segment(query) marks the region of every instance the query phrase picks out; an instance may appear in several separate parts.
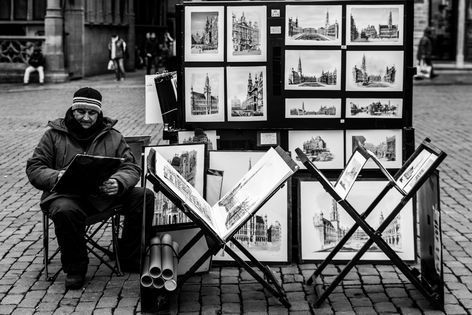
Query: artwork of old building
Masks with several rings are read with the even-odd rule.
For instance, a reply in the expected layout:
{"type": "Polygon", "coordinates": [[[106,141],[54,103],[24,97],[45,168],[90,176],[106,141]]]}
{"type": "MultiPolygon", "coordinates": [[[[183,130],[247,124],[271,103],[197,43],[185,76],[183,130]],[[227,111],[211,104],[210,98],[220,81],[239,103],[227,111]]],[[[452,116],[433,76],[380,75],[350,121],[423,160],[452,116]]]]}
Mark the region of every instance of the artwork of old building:
{"type": "Polygon", "coordinates": [[[399,33],[398,24],[393,24],[392,13],[390,10],[387,24],[379,24],[377,28],[373,25],[368,25],[359,31],[356,25],[355,20],[351,13],[351,40],[355,40],[384,39],[395,39],[399,38],[399,33]]]}
{"type": "Polygon", "coordinates": [[[380,39],[384,39],[399,38],[399,32],[398,25],[394,25],[392,19],[392,11],[391,13],[390,11],[389,16],[388,24],[380,24],[379,27],[379,33],[378,35],[380,39]]]}
{"type": "Polygon", "coordinates": [[[231,101],[232,115],[235,116],[262,116],[264,107],[264,91],[263,93],[264,82],[263,73],[260,71],[258,76],[257,72],[254,76],[254,82],[252,79],[251,73],[248,74],[247,93],[244,100],[241,102],[237,97],[231,101]]]}
{"type": "MultiPolygon", "coordinates": [[[[158,193],[156,199],[155,205],[156,221],[157,225],[169,224],[173,224],[190,222],[192,221],[167,198],[162,193],[158,193]]],[[[181,174],[183,178],[193,186],[195,185],[196,159],[196,151],[188,151],[181,154],[176,154],[169,162],[175,170],[176,170],[181,174]]]]}
{"type": "Polygon", "coordinates": [[[351,115],[356,115],[360,113],[366,113],[372,116],[388,114],[396,114],[398,108],[396,105],[392,105],[390,100],[388,100],[388,103],[383,104],[379,101],[373,102],[364,107],[358,105],[350,101],[351,115]]]}
{"type": "Polygon", "coordinates": [[[216,16],[213,17],[207,16],[204,28],[200,34],[198,31],[192,34],[191,39],[192,47],[198,47],[203,50],[212,50],[218,48],[218,17],[216,16]]]}
{"type": "Polygon", "coordinates": [[[357,146],[361,146],[370,151],[374,153],[379,160],[392,161],[396,161],[396,140],[395,136],[387,137],[386,136],[386,140],[376,145],[371,143],[367,142],[365,136],[352,136],[353,153],[357,146]]]}
{"type": "Polygon", "coordinates": [[[321,83],[325,85],[336,85],[337,81],[337,71],[335,68],[333,72],[323,70],[318,79],[315,75],[309,76],[303,74],[301,57],[299,57],[298,64],[298,68],[296,72],[292,66],[288,78],[288,85],[297,85],[310,82],[314,82],[321,83]]]}
{"type": "Polygon", "coordinates": [[[307,40],[317,40],[321,41],[337,39],[339,36],[339,25],[337,21],[331,24],[329,20],[329,11],[326,12],[326,17],[324,26],[316,28],[312,27],[304,27],[299,24],[298,17],[294,19],[290,16],[288,23],[288,35],[296,39],[307,40]]]}
{"type": "Polygon", "coordinates": [[[192,115],[204,115],[217,114],[219,110],[218,105],[218,96],[212,96],[212,88],[209,79],[208,74],[206,74],[205,81],[204,90],[203,88],[203,93],[195,92],[192,85],[191,90],[190,103],[192,115]]]}
{"type": "Polygon", "coordinates": [[[305,154],[313,161],[330,161],[334,159],[333,155],[327,147],[326,143],[320,136],[316,136],[304,142],[302,146],[305,154]]]}
{"type": "Polygon", "coordinates": [[[243,12],[239,20],[234,13],[232,16],[232,28],[233,50],[234,52],[243,51],[260,51],[260,28],[257,22],[248,21],[243,12]]]}
{"type": "Polygon", "coordinates": [[[374,74],[368,73],[366,62],[366,58],[365,53],[362,58],[361,66],[359,69],[356,64],[352,71],[354,82],[361,84],[366,86],[373,83],[383,82],[391,84],[395,82],[396,69],[394,65],[390,67],[386,66],[385,73],[384,75],[378,74],[374,74]]]}
{"type": "Polygon", "coordinates": [[[305,104],[306,103],[302,102],[302,106],[298,108],[294,108],[290,109],[290,115],[295,116],[301,116],[314,115],[312,116],[319,115],[336,115],[336,107],[334,106],[321,106],[318,111],[314,110],[310,111],[305,109],[305,104]]]}

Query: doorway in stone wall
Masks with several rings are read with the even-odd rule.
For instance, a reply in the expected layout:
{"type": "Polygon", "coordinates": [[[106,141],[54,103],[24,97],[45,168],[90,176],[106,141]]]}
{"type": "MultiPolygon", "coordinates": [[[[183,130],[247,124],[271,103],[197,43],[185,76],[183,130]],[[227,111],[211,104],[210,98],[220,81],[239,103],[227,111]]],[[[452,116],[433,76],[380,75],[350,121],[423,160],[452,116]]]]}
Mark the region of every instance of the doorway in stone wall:
{"type": "Polygon", "coordinates": [[[455,60],[456,56],[457,21],[458,0],[430,0],[430,21],[429,25],[434,28],[433,49],[433,59],[446,61],[455,60]]]}

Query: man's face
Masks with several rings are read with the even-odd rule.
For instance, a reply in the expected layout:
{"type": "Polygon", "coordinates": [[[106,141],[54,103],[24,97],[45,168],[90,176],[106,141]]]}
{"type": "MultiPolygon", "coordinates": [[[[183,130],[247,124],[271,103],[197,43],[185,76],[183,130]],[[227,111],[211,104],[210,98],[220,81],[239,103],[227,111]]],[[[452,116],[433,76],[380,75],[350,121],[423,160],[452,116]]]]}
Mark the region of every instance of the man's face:
{"type": "Polygon", "coordinates": [[[79,122],[84,129],[87,129],[93,126],[97,120],[98,116],[98,112],[94,110],[86,109],[76,109],[74,110],[73,111],[73,115],[75,119],[79,122]]]}

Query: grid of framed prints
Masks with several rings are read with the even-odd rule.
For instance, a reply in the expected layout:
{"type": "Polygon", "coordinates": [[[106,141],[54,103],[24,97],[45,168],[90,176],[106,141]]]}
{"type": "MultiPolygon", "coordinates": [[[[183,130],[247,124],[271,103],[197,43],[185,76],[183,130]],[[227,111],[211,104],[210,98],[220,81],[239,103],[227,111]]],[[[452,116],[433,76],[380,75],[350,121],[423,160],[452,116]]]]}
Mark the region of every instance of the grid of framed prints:
{"type": "Polygon", "coordinates": [[[297,2],[289,1],[227,2],[220,1],[210,4],[203,2],[187,2],[181,8],[183,36],[182,73],[184,85],[180,86],[182,128],[191,129],[198,127],[215,129],[266,128],[313,129],[313,124],[318,129],[360,129],[370,124],[382,128],[398,129],[411,124],[411,99],[412,71],[408,71],[413,62],[412,51],[412,35],[405,30],[411,26],[407,17],[412,15],[412,5],[406,1],[392,1],[388,3],[376,4],[366,1],[343,1],[297,2]]]}
{"type": "MultiPolygon", "coordinates": [[[[299,231],[300,259],[305,262],[324,260],[335,246],[354,224],[354,221],[340,205],[326,192],[317,180],[300,178],[298,185],[298,213],[300,224],[299,231]]],[[[403,260],[412,262],[415,258],[415,237],[414,202],[410,200],[404,207],[400,213],[386,229],[382,235],[384,239],[399,256],[403,260]]],[[[363,212],[386,185],[387,180],[371,178],[367,180],[357,180],[346,199],[359,213],[363,212]]],[[[400,193],[392,189],[369,215],[366,220],[375,230],[391,212],[401,198],[400,193]]],[[[370,237],[359,227],[333,260],[344,261],[350,260],[370,237]]],[[[388,260],[387,256],[374,244],[361,259],[365,261],[384,261],[388,260]]]]}

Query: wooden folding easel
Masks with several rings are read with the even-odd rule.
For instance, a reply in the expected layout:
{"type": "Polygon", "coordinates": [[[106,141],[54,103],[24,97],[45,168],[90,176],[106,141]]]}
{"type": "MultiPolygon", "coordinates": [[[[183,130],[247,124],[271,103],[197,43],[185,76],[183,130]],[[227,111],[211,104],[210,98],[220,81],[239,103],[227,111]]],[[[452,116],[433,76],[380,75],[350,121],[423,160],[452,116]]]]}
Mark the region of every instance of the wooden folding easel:
{"type": "MultiPolygon", "coordinates": [[[[156,193],[161,192],[193,221],[201,230],[179,251],[178,258],[183,256],[204,236],[208,246],[208,250],[188,269],[186,273],[178,278],[178,286],[181,287],[184,282],[190,278],[207,259],[216,254],[221,250],[225,251],[234,259],[237,264],[243,268],[257,280],[260,284],[277,298],[286,308],[290,307],[290,303],[287,299],[285,291],[272,272],[269,267],[264,265],[255,258],[234,236],[238,231],[285,183],[283,183],[278,187],[267,197],[253,214],[241,223],[237,229],[224,240],[201,220],[188,210],[188,206],[156,175],[153,167],[155,164],[155,151],[152,149],[147,158],[147,173],[145,177],[153,185],[153,189],[156,193]],[[253,264],[253,268],[226,244],[231,241],[253,264]],[[259,269],[265,277],[265,279],[259,273],[255,271],[255,268],[259,269]]],[[[141,301],[142,309],[152,309],[152,299],[156,297],[149,292],[153,289],[141,288],[141,301]]],[[[143,261],[146,246],[145,233],[143,228],[141,247],[141,260],[143,261]]]]}
{"type": "Polygon", "coordinates": [[[363,229],[369,238],[363,246],[333,281],[318,298],[314,303],[314,307],[319,307],[322,303],[333,291],[371,246],[374,243],[384,252],[391,261],[428,300],[437,308],[443,309],[443,299],[439,296],[437,287],[419,279],[419,271],[411,268],[405,264],[397,254],[387,243],[382,237],[382,233],[395,218],[406,204],[416,193],[444,159],[446,154],[431,144],[429,139],[425,139],[398,172],[393,177],[389,176],[390,180],[386,186],[377,196],[363,213],[359,214],[349,202],[341,197],[318,169],[306,156],[299,148],[296,152],[310,173],[316,177],[322,185],[325,190],[342,206],[355,222],[351,228],[312,275],[308,281],[308,284],[312,284],[343,246],[351,237],[360,226],[363,229]],[[392,188],[396,189],[401,193],[402,198],[391,212],[376,230],[369,225],[366,221],[367,216],[372,212],[379,203],[392,188]],[[432,158],[429,164],[424,166],[421,173],[416,175],[413,182],[406,189],[398,184],[397,180],[407,178],[407,173],[414,171],[415,160],[425,150],[431,154],[432,158]]]}

